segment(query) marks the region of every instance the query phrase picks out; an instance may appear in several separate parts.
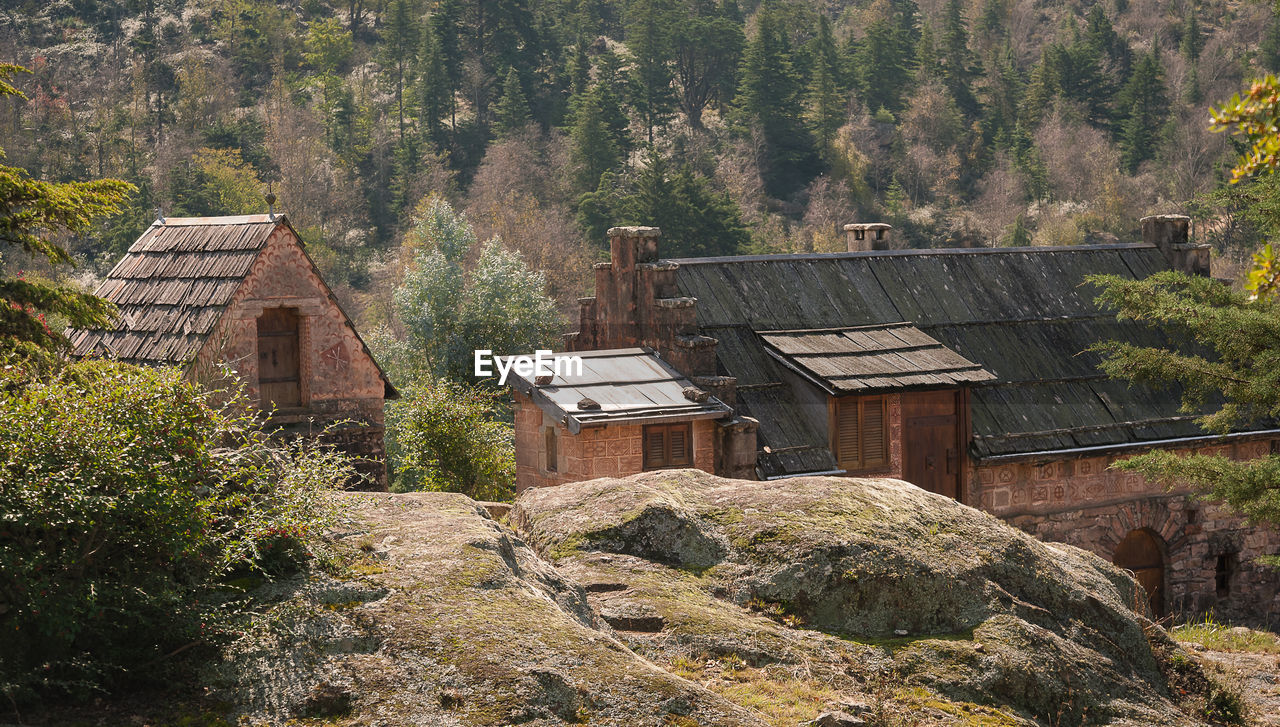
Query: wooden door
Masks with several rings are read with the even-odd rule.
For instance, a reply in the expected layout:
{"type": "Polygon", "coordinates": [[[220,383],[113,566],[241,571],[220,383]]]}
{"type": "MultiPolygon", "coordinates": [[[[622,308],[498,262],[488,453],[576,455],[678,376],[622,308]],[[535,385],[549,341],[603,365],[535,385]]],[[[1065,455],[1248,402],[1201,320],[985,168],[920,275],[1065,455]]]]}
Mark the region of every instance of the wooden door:
{"type": "Polygon", "coordinates": [[[301,402],[299,342],[299,320],[296,310],[288,308],[265,309],[257,321],[260,401],[263,409],[273,405],[277,408],[299,407],[301,402]]]}
{"type": "Polygon", "coordinates": [[[1113,559],[1115,565],[1133,572],[1135,579],[1147,591],[1151,612],[1157,617],[1164,616],[1164,578],[1163,549],[1157,536],[1145,529],[1138,529],[1129,532],[1116,550],[1113,559]]]}
{"type": "Polygon", "coordinates": [[[962,439],[959,391],[948,391],[907,393],[902,396],[903,418],[903,478],[923,489],[959,499],[962,461],[962,439]]]}

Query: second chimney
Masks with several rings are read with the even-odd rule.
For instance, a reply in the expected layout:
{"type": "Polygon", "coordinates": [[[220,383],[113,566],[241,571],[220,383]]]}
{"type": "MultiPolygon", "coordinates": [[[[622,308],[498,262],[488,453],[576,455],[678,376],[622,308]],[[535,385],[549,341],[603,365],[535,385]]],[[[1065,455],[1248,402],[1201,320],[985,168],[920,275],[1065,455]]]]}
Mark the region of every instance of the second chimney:
{"type": "Polygon", "coordinates": [[[1143,242],[1157,247],[1173,269],[1190,275],[1209,276],[1211,271],[1210,246],[1206,244],[1191,244],[1189,238],[1189,228],[1190,218],[1183,215],[1153,215],[1141,219],[1143,242]]]}
{"type": "Polygon", "coordinates": [[[884,223],[854,223],[844,225],[844,230],[846,234],[847,248],[849,252],[881,250],[891,250],[891,226],[884,223]]]}

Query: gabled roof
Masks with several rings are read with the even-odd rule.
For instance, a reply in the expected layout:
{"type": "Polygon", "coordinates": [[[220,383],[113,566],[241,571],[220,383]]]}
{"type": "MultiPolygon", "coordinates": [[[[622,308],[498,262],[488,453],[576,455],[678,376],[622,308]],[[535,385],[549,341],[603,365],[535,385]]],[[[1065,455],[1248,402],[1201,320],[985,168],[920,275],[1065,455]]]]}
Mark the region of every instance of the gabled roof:
{"type": "MultiPolygon", "coordinates": [[[[283,225],[300,241],[284,214],[213,217],[171,218],[154,222],[129,249],[94,293],[116,304],[120,313],[112,329],[70,329],[68,333],[74,356],[107,356],[138,365],[188,365],[204,345],[273,233],[283,225]]],[[[379,366],[389,399],[398,395],[379,366]]],[[[327,297],[341,310],[335,297],[321,279],[327,297]]]]}
{"type": "Polygon", "coordinates": [[[653,423],[727,417],[733,413],[728,406],[694,386],[689,380],[648,349],[629,348],[568,353],[554,356],[579,356],[582,362],[581,372],[570,366],[562,366],[559,372],[541,380],[536,374],[521,376],[512,371],[511,382],[515,389],[528,396],[544,411],[575,434],[585,427],[602,426],[613,423],[653,423]]]}
{"type": "Polygon", "coordinates": [[[879,392],[920,387],[954,386],[992,380],[994,376],[908,323],[900,323],[842,328],[775,331],[757,331],[768,352],[783,364],[832,395],[879,392]]]}
{"type": "Polygon", "coordinates": [[[786,457],[761,457],[765,475],[804,471],[827,454],[825,437],[796,412],[800,409],[784,380],[780,364],[757,331],[838,328],[907,322],[995,376],[993,381],[974,383],[971,398],[975,456],[987,457],[1195,436],[1202,433],[1189,415],[1180,412],[1178,391],[1155,391],[1108,378],[1098,370],[1100,355],[1086,351],[1094,342],[1111,339],[1156,346],[1170,344],[1162,335],[1142,324],[1120,321],[1094,304],[1097,291],[1083,282],[1087,274],[1104,273],[1139,279],[1169,267],[1158,248],[1144,243],[1077,247],[891,251],[685,259],[675,261],[678,293],[696,298],[700,332],[717,339],[719,373],[737,377],[739,410],[760,420],[759,442],[786,457]]]}

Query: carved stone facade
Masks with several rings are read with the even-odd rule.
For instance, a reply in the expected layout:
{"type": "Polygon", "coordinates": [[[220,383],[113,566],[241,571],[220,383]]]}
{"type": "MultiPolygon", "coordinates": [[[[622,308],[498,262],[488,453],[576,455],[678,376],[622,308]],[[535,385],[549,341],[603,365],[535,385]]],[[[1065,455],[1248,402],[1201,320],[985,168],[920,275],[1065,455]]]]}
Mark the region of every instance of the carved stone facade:
{"type": "Polygon", "coordinates": [[[284,308],[296,311],[299,318],[299,359],[300,407],[275,411],[268,424],[284,436],[315,436],[354,457],[358,471],[372,479],[372,489],[386,490],[383,405],[387,386],[382,373],[312,265],[290,226],[281,225],[273,232],[223,315],[222,323],[198,355],[195,371],[210,370],[223,362],[229,365],[245,384],[246,394],[253,400],[261,400],[257,322],[265,309],[284,308]]]}
{"type": "MultiPolygon", "coordinates": [[[[1183,490],[1169,491],[1139,475],[1110,468],[1123,455],[1113,454],[969,465],[970,494],[965,502],[989,512],[1043,540],[1069,543],[1112,560],[1121,542],[1133,531],[1144,531],[1153,536],[1163,552],[1165,611],[1186,614],[1212,611],[1222,619],[1255,623],[1280,612],[1280,579],[1274,569],[1258,564],[1257,557],[1280,553],[1280,534],[1271,528],[1253,526],[1215,504],[1200,500],[1183,490]]],[[[1226,444],[1170,448],[1177,453],[1222,454],[1235,459],[1250,459],[1270,454],[1280,441],[1267,437],[1244,437],[1226,444]]]]}

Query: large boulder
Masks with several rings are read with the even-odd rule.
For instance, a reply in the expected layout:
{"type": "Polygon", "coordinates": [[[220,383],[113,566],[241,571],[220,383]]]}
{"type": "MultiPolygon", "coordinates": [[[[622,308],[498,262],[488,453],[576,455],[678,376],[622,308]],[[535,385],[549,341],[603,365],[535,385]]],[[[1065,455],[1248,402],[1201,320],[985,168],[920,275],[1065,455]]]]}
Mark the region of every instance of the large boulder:
{"type": "Polygon", "coordinates": [[[605,724],[610,725],[762,725],[750,711],[636,656],[596,619],[580,586],[564,578],[476,503],[461,495],[443,493],[387,494],[341,494],[349,519],[341,539],[368,552],[341,580],[313,577],[303,584],[281,584],[290,602],[261,633],[250,633],[233,647],[215,679],[221,698],[238,706],[249,723],[295,724],[295,718],[325,718],[325,724],[372,724],[392,726],[605,724]]]}
{"type": "Polygon", "coordinates": [[[519,532],[565,575],[584,585],[595,609],[638,652],[734,699],[733,683],[746,670],[756,670],[759,682],[819,689],[813,703],[838,707],[840,698],[869,698],[877,710],[993,720],[982,724],[1200,724],[1193,702],[1181,693],[1200,676],[1183,674],[1193,662],[1138,610],[1147,599],[1128,574],[1082,549],[1040,542],[980,511],[897,480],[814,477],[768,482],[728,480],[694,470],[674,470],[526,491],[510,515],[519,532]]]}

